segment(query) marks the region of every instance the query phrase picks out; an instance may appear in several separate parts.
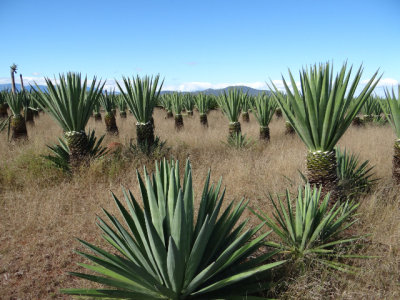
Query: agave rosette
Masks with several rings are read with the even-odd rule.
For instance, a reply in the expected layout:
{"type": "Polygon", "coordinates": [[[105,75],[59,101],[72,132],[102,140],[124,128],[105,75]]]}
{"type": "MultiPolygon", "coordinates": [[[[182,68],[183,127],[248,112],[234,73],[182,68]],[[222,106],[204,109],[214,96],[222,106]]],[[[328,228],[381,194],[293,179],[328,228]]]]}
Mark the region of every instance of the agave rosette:
{"type": "Polygon", "coordinates": [[[246,220],[235,227],[247,204],[242,200],[235,207],[232,201],[225,210],[221,210],[225,192],[221,187],[221,181],[216,185],[210,185],[210,173],[206,178],[198,212],[195,218],[194,195],[192,184],[192,170],[187,162],[181,186],[178,162],[168,162],[164,161],[156,165],[155,174],[150,175],[144,170],[144,181],[138,173],[138,178],[144,209],[130,192],[123,190],[126,203],[126,208],[113,193],[113,198],[119,209],[123,222],[104,210],[109,223],[99,217],[99,224],[106,240],[118,254],[112,254],[85,241],[81,241],[93,254],[78,252],[96,265],[79,264],[100,275],[93,275],[73,272],[73,275],[111,287],[111,289],[69,289],[62,292],[74,295],[111,298],[154,299],[235,299],[234,297],[244,296],[267,288],[269,282],[259,282],[258,276],[283,263],[285,261],[266,262],[276,251],[265,253],[256,258],[248,258],[261,246],[268,232],[253,238],[255,234],[264,224],[245,230],[246,220]]]}

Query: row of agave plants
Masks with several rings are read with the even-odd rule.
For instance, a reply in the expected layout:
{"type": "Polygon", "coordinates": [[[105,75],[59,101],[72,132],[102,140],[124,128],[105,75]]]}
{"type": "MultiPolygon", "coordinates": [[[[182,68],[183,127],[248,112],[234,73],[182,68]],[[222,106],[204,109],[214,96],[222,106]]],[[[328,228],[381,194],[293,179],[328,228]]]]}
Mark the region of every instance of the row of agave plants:
{"type": "MultiPolygon", "coordinates": [[[[108,221],[99,217],[98,222],[106,240],[114,250],[109,252],[85,241],[81,241],[92,253],[78,252],[95,264],[80,264],[97,275],[75,272],[70,274],[108,286],[103,289],[67,289],[62,292],[74,295],[109,298],[150,299],[261,299],[271,284],[271,271],[289,265],[300,267],[321,263],[340,271],[353,272],[357,270],[344,258],[359,257],[348,252],[347,246],[362,238],[344,235],[343,231],[354,224],[358,204],[350,198],[342,199],[338,185],[338,170],[345,171],[344,166],[355,162],[340,160],[340,152],[335,146],[368,100],[380,79],[376,72],[359,94],[354,96],[362,74],[361,67],[350,82],[351,70],[347,72],[345,64],[335,78],[329,63],[304,69],[300,74],[300,90],[289,72],[290,82],[284,79],[285,93],[280,92],[271,82],[272,98],[264,94],[246,101],[247,95],[234,89],[216,98],[218,105],[229,120],[229,135],[238,135],[241,131],[239,116],[251,109],[260,124],[260,135],[269,139],[268,125],[278,106],[287,121],[307,147],[307,185],[299,188],[295,200],[288,190],[284,198],[269,196],[274,209],[273,215],[256,208],[250,209],[260,220],[260,224],[254,227],[248,226],[248,220],[240,219],[249,202],[242,199],[235,207],[233,201],[223,210],[225,190],[221,189],[222,183],[212,184],[208,173],[201,196],[196,202],[192,184],[192,171],[189,161],[181,175],[178,162],[164,160],[156,163],[154,175],[144,170],[144,178],[137,174],[142,206],[130,191],[124,191],[125,205],[113,194],[113,198],[121,214],[123,222],[109,212],[104,211],[108,221]],[[272,232],[276,235],[274,241],[267,237],[272,232]]],[[[59,76],[58,85],[46,78],[47,92],[36,86],[31,94],[36,104],[54,118],[64,131],[64,139],[72,167],[76,168],[86,162],[94,143],[94,133],[86,134],[85,127],[99,100],[115,97],[102,92],[104,84],[94,79],[88,89],[86,77],[82,82],[80,74],[70,73],[59,76]]],[[[196,105],[201,115],[206,115],[208,110],[202,110],[201,103],[210,98],[201,94],[195,98],[198,103],[189,108],[187,95],[175,93],[160,97],[162,83],[156,78],[123,78],[123,85],[118,85],[120,97],[136,119],[137,143],[147,146],[155,144],[153,113],[155,106],[163,102],[167,111],[169,102],[179,126],[183,108],[189,113],[196,105]]],[[[386,91],[387,100],[381,106],[397,135],[393,165],[393,174],[396,180],[400,180],[400,101],[394,92],[386,91]]],[[[10,99],[18,99],[15,90],[7,99],[14,118],[19,117],[23,107],[14,111],[10,99]]],[[[104,102],[103,107],[108,112],[104,102]]]]}
{"type": "MultiPolygon", "coordinates": [[[[64,131],[63,151],[68,155],[72,168],[79,167],[91,152],[90,146],[99,145],[88,138],[94,134],[84,132],[91,114],[98,118],[101,106],[106,111],[105,120],[107,132],[118,133],[115,118],[115,109],[118,105],[121,117],[125,117],[127,107],[136,119],[137,144],[149,150],[157,140],[154,134],[153,110],[158,105],[164,106],[168,116],[173,110],[177,130],[183,127],[182,110],[186,110],[187,114],[191,115],[195,106],[199,112],[201,124],[207,126],[207,112],[218,105],[229,121],[229,135],[241,138],[241,127],[239,119],[241,112],[245,121],[249,119],[249,110],[252,111],[260,126],[260,139],[268,141],[270,137],[268,126],[278,107],[285,117],[290,128],[297,133],[309,150],[307,157],[307,177],[310,183],[323,186],[325,191],[335,191],[338,179],[336,175],[337,161],[334,149],[338,141],[362,110],[368,120],[372,116],[381,116],[382,112],[398,133],[398,101],[394,91],[386,90],[386,99],[377,99],[371,95],[378,81],[376,73],[358,96],[354,96],[362,73],[361,67],[357,72],[350,86],[351,69],[348,73],[345,64],[335,79],[328,64],[313,67],[300,73],[301,89],[297,87],[291,72],[289,84],[284,79],[285,93],[281,92],[272,84],[270,97],[264,93],[253,98],[239,90],[232,89],[218,97],[211,97],[201,93],[195,96],[189,94],[176,93],[161,95],[162,83],[157,75],[155,78],[123,78],[123,84],[117,83],[120,94],[103,92],[104,83],[98,82],[95,77],[88,88],[86,78],[82,81],[80,74],[70,73],[59,77],[58,84],[54,84],[50,79],[46,78],[47,90],[41,90],[38,86],[32,88],[30,93],[24,91],[0,92],[0,99],[3,115],[8,115],[3,103],[7,103],[12,113],[11,117],[2,122],[3,129],[7,122],[12,130],[12,138],[17,139],[26,135],[25,120],[21,113],[27,118],[29,111],[36,111],[40,108],[48,113],[54,118],[64,131]]],[[[396,142],[393,174],[397,181],[400,176],[398,150],[398,142],[396,142]]]]}

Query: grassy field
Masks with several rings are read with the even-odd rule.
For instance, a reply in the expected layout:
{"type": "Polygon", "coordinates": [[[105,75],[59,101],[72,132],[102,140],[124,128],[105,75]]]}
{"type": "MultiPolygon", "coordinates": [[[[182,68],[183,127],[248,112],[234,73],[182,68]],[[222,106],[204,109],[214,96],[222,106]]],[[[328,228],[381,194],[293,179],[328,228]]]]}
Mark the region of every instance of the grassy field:
{"type": "MultiPolygon", "coordinates": [[[[99,245],[105,245],[96,226],[96,215],[102,214],[101,207],[116,213],[115,205],[111,200],[110,191],[121,197],[121,184],[138,196],[136,169],[145,165],[151,170],[154,164],[153,160],[140,155],[128,155],[112,156],[96,161],[89,167],[71,177],[54,168],[41,155],[49,153],[45,144],[53,144],[62,133],[58,126],[46,115],[41,114],[33,126],[28,126],[29,141],[16,145],[8,143],[6,133],[0,134],[0,299],[33,299],[70,298],[59,294],[59,288],[92,286],[91,284],[68,275],[66,271],[75,271],[81,269],[75,264],[84,260],[72,251],[80,248],[75,236],[99,245]]],[[[360,155],[361,160],[370,160],[376,175],[381,180],[372,192],[361,199],[357,224],[352,230],[359,235],[369,233],[370,237],[363,239],[366,245],[357,252],[377,257],[355,262],[362,270],[355,275],[347,275],[319,268],[312,268],[301,275],[287,276],[277,281],[269,296],[287,299],[400,299],[400,214],[398,198],[399,189],[391,182],[392,153],[395,137],[391,128],[387,126],[350,127],[338,145],[360,155]]],[[[197,112],[193,117],[184,117],[184,129],[176,133],[173,119],[164,119],[165,112],[157,109],[154,116],[157,136],[166,141],[170,151],[163,153],[182,161],[190,157],[193,169],[194,190],[199,194],[209,167],[215,182],[221,176],[227,189],[226,200],[246,198],[250,199],[250,207],[259,207],[268,213],[271,208],[267,193],[283,193],[287,187],[293,192],[302,181],[297,170],[305,171],[306,148],[296,136],[285,136],[284,119],[274,119],[270,125],[271,141],[267,144],[256,144],[250,149],[240,151],[228,148],[224,143],[228,134],[228,122],[221,112],[213,111],[208,115],[209,129],[204,129],[200,124],[197,112]]],[[[135,120],[131,115],[125,120],[117,118],[120,136],[106,136],[104,143],[117,142],[127,145],[131,138],[135,139],[135,120]]],[[[254,140],[258,139],[259,127],[251,115],[251,123],[242,123],[242,131],[254,140]]],[[[88,127],[96,129],[98,135],[105,132],[105,123],[96,123],[91,118],[88,127]]],[[[244,215],[250,217],[254,224],[260,221],[249,212],[244,215]]]]}

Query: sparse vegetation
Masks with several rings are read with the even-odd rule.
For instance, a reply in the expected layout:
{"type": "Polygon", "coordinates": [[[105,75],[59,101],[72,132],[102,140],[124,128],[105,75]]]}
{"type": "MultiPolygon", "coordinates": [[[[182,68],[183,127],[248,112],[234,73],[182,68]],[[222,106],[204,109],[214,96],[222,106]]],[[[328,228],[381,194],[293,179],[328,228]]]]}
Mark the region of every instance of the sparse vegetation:
{"type": "MultiPolygon", "coordinates": [[[[107,135],[105,126],[90,118],[102,90],[101,82],[87,90],[79,75],[70,73],[47,91],[37,91],[32,94],[46,112],[29,129],[29,142],[8,144],[6,131],[1,131],[0,202],[3,208],[0,212],[0,278],[3,294],[8,298],[36,299],[70,297],[59,293],[61,286],[69,294],[103,297],[125,297],[181,299],[239,299],[300,298],[339,298],[398,298],[400,291],[398,283],[398,263],[400,246],[397,242],[400,228],[395,220],[400,217],[397,198],[399,188],[391,178],[389,158],[394,135],[389,126],[348,127],[352,121],[347,116],[355,113],[359,97],[350,100],[346,115],[346,125],[338,137],[311,130],[310,136],[321,133],[329,142],[315,138],[312,146],[296,136],[289,137],[284,134],[284,120],[272,118],[276,108],[275,98],[280,98],[284,117],[294,120],[296,132],[306,131],[294,116],[305,107],[313,94],[324,81],[335,86],[330,74],[314,68],[302,79],[304,91],[285,95],[276,90],[272,98],[262,94],[257,98],[249,97],[254,117],[241,130],[231,130],[226,144],[226,132],[239,118],[245,94],[234,89],[220,97],[197,95],[191,104],[185,106],[187,94],[178,94],[186,111],[193,111],[194,118],[185,117],[185,126],[178,131],[173,130],[176,123],[164,116],[169,104],[163,104],[165,98],[173,98],[176,94],[159,97],[158,75],[154,80],[149,77],[125,80],[122,94],[114,97],[123,100],[134,116],[129,115],[119,126],[119,135],[107,135]],[[330,193],[321,192],[321,188],[304,183],[297,170],[304,170],[306,163],[303,159],[304,144],[310,149],[335,150],[336,189],[341,192],[340,202],[332,201],[330,193]],[[65,136],[55,145],[56,137],[77,128],[87,131],[86,126],[91,127],[87,136],[86,158],[91,160],[91,164],[72,165],[70,144],[65,136]],[[141,121],[151,125],[153,144],[131,142],[143,133],[135,129],[141,121]],[[106,241],[100,239],[93,221],[101,207],[105,210],[108,221],[98,219],[106,241]],[[223,175],[227,190],[226,195],[220,184],[209,185],[209,168],[218,176],[223,175]],[[96,265],[75,264],[83,259],[71,253],[73,247],[96,265]],[[267,128],[272,142],[266,143],[257,140],[261,133],[260,128],[267,128]],[[206,130],[197,118],[207,114],[211,121],[206,130]],[[131,192],[120,194],[120,184],[131,187],[131,192]],[[183,168],[176,163],[189,157],[191,162],[183,168]],[[86,241],[80,246],[72,241],[75,235],[86,241]],[[77,99],[84,109],[75,109],[72,98],[77,99]],[[82,266],[102,274],[82,273],[82,266]],[[105,190],[112,190],[115,207],[105,190]],[[84,252],[83,246],[94,251],[94,255],[84,252]],[[94,103],[83,104],[90,96],[94,103]],[[258,213],[263,222],[246,207],[258,213]],[[119,201],[121,197],[126,199],[126,206],[119,201]],[[62,108],[63,113],[57,114],[57,108],[62,108]],[[153,160],[164,160],[155,165],[153,160]],[[113,217],[120,211],[122,217],[113,217]]],[[[374,99],[385,107],[386,118],[393,123],[397,114],[389,109],[385,99],[374,99]]],[[[361,93],[368,94],[376,82],[372,78],[370,88],[361,93]]],[[[346,77],[343,68],[336,82],[346,77]]],[[[346,84],[337,84],[344,95],[346,84]]],[[[6,128],[4,119],[0,124],[0,128],[6,128]]],[[[390,96],[397,102],[394,90],[390,96]]]]}

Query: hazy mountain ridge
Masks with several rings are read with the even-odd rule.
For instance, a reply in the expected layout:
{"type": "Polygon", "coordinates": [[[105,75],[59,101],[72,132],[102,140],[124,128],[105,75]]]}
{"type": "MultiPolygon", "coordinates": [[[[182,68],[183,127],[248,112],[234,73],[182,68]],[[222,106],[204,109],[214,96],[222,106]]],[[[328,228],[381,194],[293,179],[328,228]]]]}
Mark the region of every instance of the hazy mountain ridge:
{"type": "MultiPolygon", "coordinates": [[[[195,91],[189,92],[193,94],[203,93],[209,95],[215,95],[217,96],[232,89],[239,89],[246,93],[247,93],[252,96],[256,96],[261,93],[266,92],[264,93],[268,94],[272,93],[268,90],[260,90],[245,86],[230,86],[225,88],[219,89],[208,89],[199,91],[195,91]]],[[[7,83],[9,84],[0,84],[0,90],[11,90],[11,83],[7,83]]],[[[47,90],[47,87],[43,85],[38,85],[40,89],[45,90],[47,90]]],[[[175,91],[162,91],[161,94],[167,94],[172,93],[175,91]]],[[[30,91],[31,87],[29,84],[28,85],[24,85],[26,90],[30,91]]],[[[19,90],[21,89],[21,84],[16,84],[16,89],[19,90]]]]}
{"type": "MultiPolygon", "coordinates": [[[[252,96],[256,96],[261,93],[266,92],[264,93],[268,94],[272,93],[268,90],[260,90],[245,86],[227,86],[229,87],[218,89],[208,89],[200,91],[194,91],[189,93],[195,94],[202,93],[209,95],[215,95],[217,96],[232,89],[237,89],[241,90],[246,93],[247,93],[252,96]]],[[[172,93],[175,91],[163,91],[162,94],[167,93],[172,93]]]]}
{"type": "MultiPolygon", "coordinates": [[[[12,90],[12,84],[10,83],[6,84],[0,84],[0,91],[5,90],[12,90]]],[[[24,84],[25,89],[28,91],[32,90],[31,89],[31,86],[28,84],[24,84]]],[[[38,85],[40,89],[45,90],[47,90],[47,87],[42,85],[38,85]]],[[[16,84],[16,88],[17,90],[21,90],[21,84],[16,84]]],[[[35,86],[34,86],[35,88],[37,87],[35,86]]]]}

